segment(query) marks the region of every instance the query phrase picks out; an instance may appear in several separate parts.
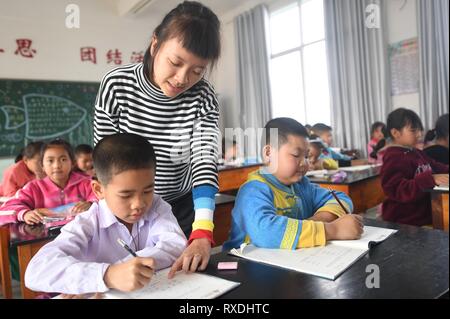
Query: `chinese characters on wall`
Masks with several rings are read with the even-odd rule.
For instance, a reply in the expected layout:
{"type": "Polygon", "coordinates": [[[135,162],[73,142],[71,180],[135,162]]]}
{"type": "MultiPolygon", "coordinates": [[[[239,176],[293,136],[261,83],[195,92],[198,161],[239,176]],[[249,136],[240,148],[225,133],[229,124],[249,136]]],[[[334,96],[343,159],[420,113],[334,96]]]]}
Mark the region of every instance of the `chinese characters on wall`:
{"type": "MultiPolygon", "coordinates": [[[[138,63],[143,61],[144,55],[144,51],[133,51],[127,62],[122,52],[118,48],[108,50],[106,53],[100,53],[99,58],[102,57],[100,61],[104,61],[108,64],[120,65],[130,63],[138,63]]],[[[34,58],[38,52],[33,46],[33,41],[30,39],[16,39],[16,49],[13,54],[26,58],[34,58]]],[[[89,62],[93,64],[97,64],[98,53],[95,47],[88,46],[80,48],[80,61],[83,63],[89,62]]],[[[0,46],[0,53],[4,53],[0,57],[7,52],[0,46]]]]}

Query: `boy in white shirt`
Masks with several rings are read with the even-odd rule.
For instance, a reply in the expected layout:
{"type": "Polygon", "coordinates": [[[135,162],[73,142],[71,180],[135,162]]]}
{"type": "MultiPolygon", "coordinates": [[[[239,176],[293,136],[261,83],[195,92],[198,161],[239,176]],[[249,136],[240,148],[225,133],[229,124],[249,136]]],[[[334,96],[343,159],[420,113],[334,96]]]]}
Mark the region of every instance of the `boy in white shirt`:
{"type": "Polygon", "coordinates": [[[154,180],[156,164],[156,157],[152,146],[146,139],[138,135],[127,133],[109,135],[99,142],[93,152],[94,166],[99,180],[92,180],[92,187],[100,202],[93,204],[89,210],[81,214],[61,229],[61,234],[53,241],[44,246],[31,260],[25,274],[25,285],[31,290],[69,294],[79,294],[105,292],[112,288],[123,291],[131,291],[142,288],[150,282],[155,270],[170,267],[182,253],[186,246],[187,241],[171,210],[171,206],[154,193],[154,180]],[[135,252],[138,257],[134,257],[118,243],[118,238],[122,240],[135,252]]]}

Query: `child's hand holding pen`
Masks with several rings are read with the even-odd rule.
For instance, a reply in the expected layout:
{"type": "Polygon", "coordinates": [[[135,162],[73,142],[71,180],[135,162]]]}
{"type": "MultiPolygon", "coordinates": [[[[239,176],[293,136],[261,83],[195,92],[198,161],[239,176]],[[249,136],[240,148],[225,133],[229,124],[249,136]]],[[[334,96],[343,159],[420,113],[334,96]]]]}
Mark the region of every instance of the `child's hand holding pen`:
{"type": "Polygon", "coordinates": [[[126,262],[114,265],[110,265],[106,271],[104,277],[104,281],[107,287],[123,291],[131,291],[139,289],[147,285],[150,281],[152,277],[156,272],[154,271],[155,267],[155,262],[153,258],[147,257],[138,257],[136,254],[122,239],[118,238],[117,241],[123,248],[135,258],[131,259],[126,262]]]}
{"type": "Polygon", "coordinates": [[[109,288],[113,288],[122,291],[128,292],[143,288],[145,286],[150,282],[154,272],[155,262],[153,258],[147,257],[135,257],[125,262],[109,266],[106,271],[103,278],[106,286],[109,288]]]}

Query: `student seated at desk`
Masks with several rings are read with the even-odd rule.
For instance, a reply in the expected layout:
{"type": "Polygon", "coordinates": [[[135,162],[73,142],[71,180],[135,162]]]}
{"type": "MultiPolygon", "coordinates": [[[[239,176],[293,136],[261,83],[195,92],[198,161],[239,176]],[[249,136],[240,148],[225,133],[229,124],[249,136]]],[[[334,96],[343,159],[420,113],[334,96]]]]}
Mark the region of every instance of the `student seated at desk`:
{"type": "Polygon", "coordinates": [[[75,164],[74,171],[79,172],[85,174],[89,176],[94,176],[95,174],[93,166],[93,162],[92,155],[93,150],[91,146],[86,144],[81,144],[76,147],[74,151],[75,159],[75,164]]]}
{"type": "Polygon", "coordinates": [[[73,152],[71,145],[64,140],[58,139],[44,145],[41,150],[41,164],[47,176],[40,180],[34,180],[30,182],[17,192],[15,196],[4,203],[0,209],[2,211],[15,211],[15,221],[25,222],[28,224],[36,224],[41,223],[46,215],[52,215],[50,209],[71,203],[76,203],[71,212],[75,214],[88,210],[93,201],[97,200],[92,190],[89,177],[72,171],[74,159],[73,152]]]}
{"type": "Polygon", "coordinates": [[[351,161],[353,158],[347,155],[334,151],[331,147],[333,144],[332,128],[326,124],[320,123],[316,123],[312,128],[314,135],[317,135],[323,142],[325,146],[320,158],[331,158],[335,160],[347,161],[351,161]]]}
{"type": "Polygon", "coordinates": [[[339,168],[338,162],[330,158],[320,158],[323,151],[325,147],[320,138],[314,135],[310,135],[309,142],[309,153],[308,160],[310,165],[309,170],[320,170],[324,169],[329,170],[335,170],[339,168]]]}
{"type": "Polygon", "coordinates": [[[426,134],[425,141],[426,146],[424,152],[430,157],[439,162],[444,164],[449,165],[449,112],[439,117],[436,122],[435,129],[431,130],[426,134]],[[429,143],[434,140],[434,143],[429,143]]]}
{"type": "Polygon", "coordinates": [[[367,146],[368,156],[368,163],[373,164],[382,164],[381,157],[379,159],[378,156],[369,156],[372,154],[376,154],[377,152],[374,153],[374,149],[377,148],[377,151],[383,147],[377,146],[380,141],[386,138],[386,127],[384,123],[382,122],[374,122],[371,127],[371,139],[368,144],[367,146]]]}
{"type": "Polygon", "coordinates": [[[129,133],[106,136],[94,148],[93,158],[98,180],[92,180],[92,186],[100,201],[94,204],[88,211],[78,215],[73,221],[62,228],[61,233],[56,239],[46,245],[33,257],[26,270],[25,283],[28,288],[37,291],[71,294],[79,294],[99,292],[105,292],[112,288],[123,291],[131,291],[141,288],[150,282],[155,270],[170,267],[186,248],[187,240],[171,210],[171,206],[158,195],[154,194],[154,183],[156,164],[155,153],[150,143],[143,137],[129,133]],[[134,257],[118,243],[118,239],[122,239],[138,257],[134,257]]]}
{"type": "Polygon", "coordinates": [[[265,135],[263,139],[263,149],[264,167],[258,171],[251,173],[247,181],[240,189],[237,196],[232,214],[232,224],[229,238],[223,245],[224,250],[240,247],[241,244],[250,242],[258,247],[292,249],[325,245],[327,240],[340,239],[356,239],[361,236],[363,229],[362,220],[360,216],[346,214],[346,210],[350,212],[354,209],[351,199],[343,193],[337,191],[337,196],[345,209],[339,205],[330,192],[312,183],[304,176],[308,169],[307,156],[308,149],[307,132],[303,125],[290,118],[277,118],[269,121],[265,127],[265,135]],[[270,135],[272,127],[278,130],[278,145],[270,145],[270,135]]]}
{"type": "MultiPolygon", "coordinates": [[[[231,141],[224,138],[222,140],[222,158],[220,162],[221,166],[222,165],[236,166],[258,164],[262,162],[260,160],[257,156],[253,157],[246,156],[248,157],[241,156],[240,151],[237,144],[236,140],[231,141]]],[[[242,153],[246,153],[244,149],[242,149],[242,153]]]]}
{"type": "Polygon", "coordinates": [[[387,121],[387,130],[392,140],[392,144],[387,147],[383,157],[383,164],[380,173],[382,187],[386,197],[382,205],[382,218],[387,221],[418,226],[431,225],[432,219],[430,193],[423,191],[438,185],[448,185],[449,179],[449,166],[440,163],[430,158],[422,151],[415,147],[423,131],[423,127],[420,119],[416,113],[407,109],[399,108],[389,114],[387,121]]]}
{"type": "Polygon", "coordinates": [[[14,196],[14,194],[26,184],[31,181],[37,178],[43,178],[45,175],[42,170],[40,162],[40,152],[44,142],[31,142],[23,150],[21,159],[11,166],[6,169],[4,173],[2,185],[1,186],[2,192],[1,196],[10,197],[14,196]]]}

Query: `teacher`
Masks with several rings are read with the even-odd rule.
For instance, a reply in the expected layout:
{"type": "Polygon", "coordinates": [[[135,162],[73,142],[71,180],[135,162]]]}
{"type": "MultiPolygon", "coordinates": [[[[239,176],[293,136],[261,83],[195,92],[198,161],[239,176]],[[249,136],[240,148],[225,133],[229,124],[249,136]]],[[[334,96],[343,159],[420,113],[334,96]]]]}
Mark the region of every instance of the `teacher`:
{"type": "Polygon", "coordinates": [[[205,73],[216,65],[220,54],[220,23],[216,15],[208,8],[197,2],[185,1],[169,12],[153,33],[150,44],[145,54],[143,62],[117,68],[106,74],[102,80],[95,104],[94,125],[94,139],[95,143],[108,135],[120,132],[126,132],[138,134],[147,138],[154,147],[157,159],[157,165],[155,177],[155,192],[170,204],[180,226],[189,240],[188,247],[173,265],[168,277],[173,277],[176,271],[181,270],[188,272],[205,269],[209,261],[213,239],[213,214],[215,206],[214,198],[218,190],[217,158],[219,129],[218,125],[219,113],[217,97],[212,86],[204,77],[205,73]]]}

